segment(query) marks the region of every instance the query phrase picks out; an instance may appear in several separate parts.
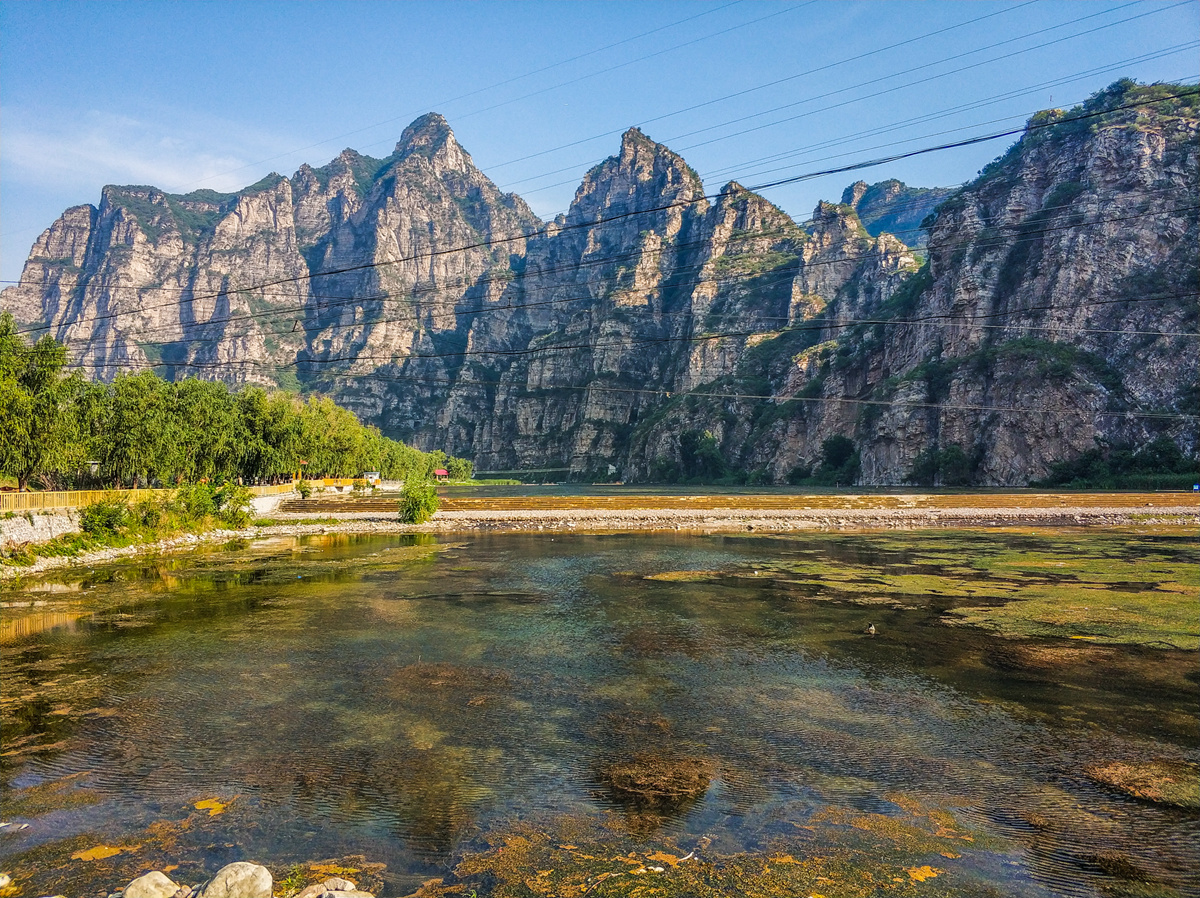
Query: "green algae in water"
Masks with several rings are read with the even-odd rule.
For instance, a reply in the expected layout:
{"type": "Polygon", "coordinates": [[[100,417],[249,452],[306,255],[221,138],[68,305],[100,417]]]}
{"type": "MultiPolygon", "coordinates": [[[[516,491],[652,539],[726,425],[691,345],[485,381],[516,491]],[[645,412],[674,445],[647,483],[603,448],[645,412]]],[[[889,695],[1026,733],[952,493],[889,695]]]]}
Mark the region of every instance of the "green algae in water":
{"type": "Polygon", "coordinates": [[[717,582],[729,578],[767,579],[784,588],[802,588],[804,598],[847,601],[868,605],[940,603],[947,613],[946,622],[979,627],[1006,637],[1062,637],[1108,644],[1155,646],[1185,650],[1200,648],[1200,620],[1194,599],[1200,592],[1200,546],[1176,530],[1129,529],[1099,533],[1085,531],[1065,536],[1033,532],[949,532],[898,537],[892,534],[836,535],[805,549],[787,551],[748,571],[745,564],[718,571],[671,571],[646,575],[651,580],[717,582]]]}
{"type": "Polygon", "coordinates": [[[783,894],[1048,894],[1054,877],[1109,887],[1123,874],[1146,893],[1187,893],[1200,874],[1187,849],[1200,829],[1194,811],[1144,800],[1088,776],[1114,762],[1195,764],[1198,692],[1190,659],[1178,652],[1081,640],[1001,639],[980,627],[943,625],[956,608],[1008,602],[1026,588],[1065,589],[1078,583],[1146,597],[1194,558],[1186,544],[1132,531],[1095,542],[1066,535],[990,532],[951,534],[844,534],[775,538],[664,536],[490,537],[447,543],[370,539],[300,542],[118,572],[58,599],[71,621],[16,632],[0,658],[0,676],[21,687],[0,706],[7,753],[14,731],[39,750],[0,757],[0,815],[19,810],[31,829],[0,841],[4,868],[20,871],[29,892],[81,894],[121,886],[135,866],[183,863],[191,882],[242,856],[266,860],[281,878],[295,865],[362,852],[388,866],[388,891],[463,894],[554,888],[561,894],[783,894]],[[687,790],[659,801],[614,786],[615,774],[648,756],[695,762],[687,790]],[[129,849],[108,860],[71,860],[99,844],[129,849]],[[227,808],[216,817],[194,806],[213,797],[227,808]]]}

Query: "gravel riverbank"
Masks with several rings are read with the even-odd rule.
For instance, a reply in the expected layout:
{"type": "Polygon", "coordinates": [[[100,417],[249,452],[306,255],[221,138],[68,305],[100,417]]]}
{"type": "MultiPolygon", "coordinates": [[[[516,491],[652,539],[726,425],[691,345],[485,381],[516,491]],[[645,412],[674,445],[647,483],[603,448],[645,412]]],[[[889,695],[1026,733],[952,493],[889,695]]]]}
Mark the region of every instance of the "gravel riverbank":
{"type": "Polygon", "coordinates": [[[238,530],[215,530],[200,534],[190,534],[149,544],[102,550],[71,557],[42,558],[30,566],[0,566],[0,579],[34,575],[57,569],[105,564],[133,557],[191,550],[206,544],[284,536],[308,536],[334,533],[363,534],[497,532],[572,533],[603,533],[628,531],[745,532],[780,534],[794,531],[1004,527],[1104,527],[1165,524],[1194,527],[1200,523],[1200,507],[1181,504],[1146,507],[1099,506],[1009,507],[769,509],[569,509],[440,511],[428,524],[416,526],[399,523],[394,513],[354,512],[339,513],[334,520],[314,522],[311,516],[276,513],[275,524],[238,530]]]}

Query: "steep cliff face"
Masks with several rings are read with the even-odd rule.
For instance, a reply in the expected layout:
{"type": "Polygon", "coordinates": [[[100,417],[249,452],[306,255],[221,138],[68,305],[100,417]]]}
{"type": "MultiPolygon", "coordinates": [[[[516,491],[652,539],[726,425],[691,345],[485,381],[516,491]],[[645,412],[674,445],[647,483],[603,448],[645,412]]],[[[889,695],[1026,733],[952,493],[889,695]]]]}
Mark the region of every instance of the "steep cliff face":
{"type": "Polygon", "coordinates": [[[854,210],[869,233],[876,237],[887,231],[915,248],[923,249],[928,239],[928,232],[921,227],[922,221],[955,192],[955,188],[915,188],[893,179],[868,185],[863,181],[856,182],[843,192],[841,202],[854,210]]]}
{"type": "Polygon", "coordinates": [[[568,213],[528,243],[524,269],[499,300],[506,313],[480,316],[471,326],[468,344],[474,355],[460,374],[441,416],[416,438],[421,445],[442,442],[473,457],[484,471],[539,470],[563,476],[604,476],[610,464],[628,478],[652,476],[649,460],[673,453],[678,432],[659,434],[654,446],[632,440],[674,395],[704,388],[734,374],[754,345],[778,336],[823,310],[845,284],[853,280],[864,297],[876,296],[916,264],[895,238],[870,239],[850,210],[831,206],[810,235],[767,200],[732,182],[710,203],[698,178],[677,155],[633,129],[624,135],[620,152],[587,174],[568,213]]]}
{"type": "Polygon", "coordinates": [[[750,389],[736,382],[720,402],[696,397],[701,409],[677,403],[651,433],[634,437],[651,452],[663,449],[665,434],[686,429],[711,431],[731,463],[773,481],[818,464],[823,441],[836,434],[852,438],[860,452],[862,484],[897,483],[922,459],[932,471],[952,459],[957,483],[1023,484],[1046,473],[1050,464],[1102,445],[1142,445],[1164,434],[1191,455],[1196,449],[1195,409],[1197,375],[1197,108],[1195,98],[1158,100],[1173,89],[1119,84],[1079,109],[1038,115],[1022,140],[939,208],[929,230],[928,265],[900,287],[893,281],[864,300],[848,279],[822,319],[831,326],[810,341],[796,338],[760,359],[747,358],[738,372],[745,382],[765,376],[772,403],[736,396],[750,389]],[[1140,106],[1055,127],[1039,126],[1132,103],[1140,106]]]}
{"type": "Polygon", "coordinates": [[[362,416],[377,419],[382,409],[378,385],[334,380],[332,372],[374,373],[381,364],[404,365],[410,357],[435,354],[435,344],[457,333],[456,307],[490,269],[509,270],[509,256],[522,254],[524,237],[542,224],[518,196],[502,194],[473,164],[442,117],[431,113],[408,126],[391,157],[375,159],[347,150],[321,169],[303,166],[290,180],[274,174],[235,195],[203,191],[176,197],[149,187],[107,187],[99,206],[69,209],[36,243],[18,286],[3,291],[3,303],[20,321],[44,323],[93,374],[109,379],[119,371],[161,365],[164,373],[298,386],[300,382],[340,390],[362,416]]]}
{"type": "Polygon", "coordinates": [[[25,322],[43,322],[98,376],[156,364],[175,374],[290,385],[327,392],[394,437],[472,457],[482,471],[537,470],[553,477],[713,476],[731,469],[779,483],[813,468],[833,435],[853,440],[862,484],[900,483],[919,464],[943,480],[1018,485],[1100,443],[1138,445],[1162,434],[1194,453],[1196,390],[1197,109],[1195,99],[1163,99],[1179,89],[1118,84],[1079,110],[1039,114],[1022,140],[966,187],[952,192],[908,188],[896,181],[848,187],[841,204],[821,203],[803,229],[773,204],[733,182],[711,196],[681,157],[632,128],[614,155],[586,174],[567,213],[543,224],[517,196],[502,193],[477,169],[442,117],[431,113],[408,126],[391,156],[378,160],[346,150],[326,166],[268,178],[236,194],[169,195],[148,187],[106,187],[100,205],[71,208],[35,243],[19,286],[3,291],[0,304],[25,322]],[[926,240],[911,230],[924,218],[926,240]]]}

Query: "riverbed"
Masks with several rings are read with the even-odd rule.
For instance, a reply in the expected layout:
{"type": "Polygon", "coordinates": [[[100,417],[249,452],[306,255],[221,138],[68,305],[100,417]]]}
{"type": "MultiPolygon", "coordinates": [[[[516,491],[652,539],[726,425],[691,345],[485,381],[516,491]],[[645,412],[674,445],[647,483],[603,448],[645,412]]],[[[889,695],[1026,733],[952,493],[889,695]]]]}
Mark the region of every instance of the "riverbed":
{"type": "Polygon", "coordinates": [[[144,869],[173,867],[176,881],[199,881],[229,860],[257,859],[283,879],[295,863],[384,864],[380,894],[709,894],[793,894],[1200,895],[1200,800],[1193,800],[1200,728],[1193,606],[1200,553],[1184,528],[1130,527],[1120,531],[1030,530],[785,534],[334,534],[270,539],[58,574],[3,590],[2,647],[0,863],[24,894],[90,895],[117,888],[144,869]]]}

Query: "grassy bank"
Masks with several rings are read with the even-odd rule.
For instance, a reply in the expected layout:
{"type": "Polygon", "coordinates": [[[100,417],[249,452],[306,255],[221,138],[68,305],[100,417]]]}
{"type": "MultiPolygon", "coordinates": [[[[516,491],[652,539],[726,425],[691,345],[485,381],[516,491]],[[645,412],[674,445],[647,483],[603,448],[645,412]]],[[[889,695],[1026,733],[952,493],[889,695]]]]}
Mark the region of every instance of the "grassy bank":
{"type": "Polygon", "coordinates": [[[246,488],[227,483],[222,485],[195,484],[183,487],[167,495],[147,497],[133,503],[116,498],[93,503],[80,510],[80,532],[62,535],[40,543],[0,546],[0,565],[23,567],[35,563],[39,558],[74,557],[86,553],[151,543],[187,534],[196,534],[220,528],[240,529],[252,523],[250,492],[246,488]]]}

